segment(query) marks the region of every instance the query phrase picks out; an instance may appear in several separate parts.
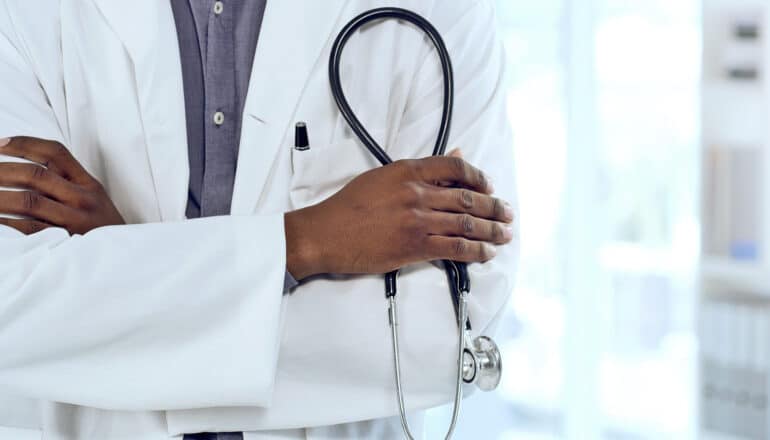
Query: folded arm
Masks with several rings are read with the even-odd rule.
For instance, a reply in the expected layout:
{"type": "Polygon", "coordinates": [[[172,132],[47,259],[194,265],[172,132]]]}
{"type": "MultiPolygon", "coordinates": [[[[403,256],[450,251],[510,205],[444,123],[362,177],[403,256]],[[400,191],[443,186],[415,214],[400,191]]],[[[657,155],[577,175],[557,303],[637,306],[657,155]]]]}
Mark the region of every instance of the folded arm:
{"type": "MultiPolygon", "coordinates": [[[[79,235],[96,226],[120,222],[115,211],[105,210],[107,218],[64,216],[76,222],[63,222],[61,205],[27,229],[47,229],[31,236],[1,224],[0,228],[0,389],[32,398],[103,408],[142,410],[234,405],[263,405],[269,401],[275,377],[285,263],[283,218],[281,214],[242,218],[217,218],[169,224],[128,225],[104,227],[79,235]],[[216,370],[200,360],[214,356],[222,362],[216,370]]],[[[0,138],[29,136],[67,148],[68,136],[56,8],[39,10],[39,42],[33,44],[14,24],[8,7],[28,7],[0,0],[0,82],[4,83],[0,111],[0,138]],[[39,70],[34,60],[46,59],[46,70],[39,70]]],[[[42,195],[4,194],[0,199],[16,214],[40,215],[42,195]]],[[[50,187],[51,191],[73,191],[48,195],[60,203],[80,203],[86,199],[67,199],[78,192],[72,183],[50,187]]],[[[14,165],[15,172],[3,171],[3,179],[20,187],[26,184],[29,168],[14,165]]],[[[51,167],[41,175],[46,179],[66,178],[66,171],[46,159],[39,159],[51,167]]],[[[17,140],[7,152],[25,145],[17,140]]],[[[24,154],[33,154],[28,144],[24,154]]]]}

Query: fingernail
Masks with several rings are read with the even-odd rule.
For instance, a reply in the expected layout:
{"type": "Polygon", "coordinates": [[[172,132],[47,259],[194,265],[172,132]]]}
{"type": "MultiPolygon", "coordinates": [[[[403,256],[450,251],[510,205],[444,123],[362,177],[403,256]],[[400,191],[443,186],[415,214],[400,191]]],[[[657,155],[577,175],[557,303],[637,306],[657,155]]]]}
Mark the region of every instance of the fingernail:
{"type": "Polygon", "coordinates": [[[485,175],[486,180],[487,184],[487,189],[490,194],[495,192],[495,187],[493,179],[487,175],[485,175]]]}
{"type": "Polygon", "coordinates": [[[487,255],[490,259],[491,258],[495,257],[497,253],[497,247],[493,245],[488,243],[484,243],[485,251],[486,257],[487,255]]]}
{"type": "Polygon", "coordinates": [[[510,226],[508,226],[507,225],[503,227],[503,236],[504,240],[508,241],[512,239],[513,237],[513,228],[510,226]]]}
{"type": "Polygon", "coordinates": [[[3,147],[9,144],[11,140],[11,138],[0,138],[0,147],[3,147]]]}
{"type": "Polygon", "coordinates": [[[508,219],[512,221],[513,221],[514,217],[514,214],[512,206],[506,202],[504,206],[504,216],[508,219]]]}

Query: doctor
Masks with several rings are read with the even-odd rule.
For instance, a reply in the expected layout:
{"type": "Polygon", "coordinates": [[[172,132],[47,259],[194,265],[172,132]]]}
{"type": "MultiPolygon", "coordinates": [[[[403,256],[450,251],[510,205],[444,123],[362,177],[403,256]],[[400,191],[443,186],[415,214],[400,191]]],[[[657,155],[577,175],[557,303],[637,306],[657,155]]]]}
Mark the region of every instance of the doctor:
{"type": "MultiPolygon", "coordinates": [[[[29,162],[0,164],[0,195],[0,314],[0,425],[43,433],[44,439],[265,439],[400,438],[381,273],[400,267],[404,386],[416,424],[422,419],[419,410],[451,401],[457,328],[443,272],[429,262],[445,258],[469,262],[473,288],[470,307],[475,333],[490,333],[511,291],[516,263],[513,162],[502,87],[504,61],[490,0],[401,0],[387,3],[420,12],[442,32],[456,65],[456,107],[452,143],[463,147],[464,157],[413,159],[381,168],[350,134],[329,93],[326,61],[333,38],[349,18],[384,3],[376,0],[297,0],[0,0],[0,154],[29,162]],[[295,122],[308,121],[310,150],[293,149],[295,122]]],[[[361,31],[350,43],[343,62],[343,83],[354,108],[393,157],[415,158],[429,156],[441,109],[441,70],[428,41],[406,23],[388,22],[361,31]]]]}

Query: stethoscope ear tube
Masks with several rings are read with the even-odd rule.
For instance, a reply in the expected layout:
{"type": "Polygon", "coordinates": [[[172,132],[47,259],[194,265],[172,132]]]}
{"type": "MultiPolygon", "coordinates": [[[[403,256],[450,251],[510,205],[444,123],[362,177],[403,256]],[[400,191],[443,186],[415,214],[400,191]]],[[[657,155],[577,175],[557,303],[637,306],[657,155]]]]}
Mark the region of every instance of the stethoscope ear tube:
{"type": "Polygon", "coordinates": [[[442,116],[439,131],[432,155],[444,155],[450,133],[454,102],[454,74],[450,57],[448,51],[441,35],[431,23],[416,13],[402,8],[385,7],[369,10],[352,19],[339,33],[332,47],[329,63],[329,77],[332,94],[341,113],[353,131],[365,146],[377,159],[384,166],[393,161],[366,129],[351,108],[342,87],[340,68],[344,48],[351,36],[360,28],[370,22],[386,19],[396,19],[410,22],[422,30],[430,39],[437,51],[441,62],[443,77],[443,89],[444,94],[442,116]]]}

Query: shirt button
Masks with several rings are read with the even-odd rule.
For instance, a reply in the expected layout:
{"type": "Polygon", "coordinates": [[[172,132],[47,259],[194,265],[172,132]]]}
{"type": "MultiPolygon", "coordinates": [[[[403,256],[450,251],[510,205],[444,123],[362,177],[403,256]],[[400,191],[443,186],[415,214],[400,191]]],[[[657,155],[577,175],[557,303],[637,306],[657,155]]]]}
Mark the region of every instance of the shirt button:
{"type": "Polygon", "coordinates": [[[220,15],[223,11],[224,6],[222,1],[216,1],[213,8],[214,12],[216,15],[220,15]]]}
{"type": "Polygon", "coordinates": [[[224,122],[225,120],[225,116],[223,112],[219,111],[214,114],[213,120],[214,122],[217,126],[221,126],[224,122]]]}

